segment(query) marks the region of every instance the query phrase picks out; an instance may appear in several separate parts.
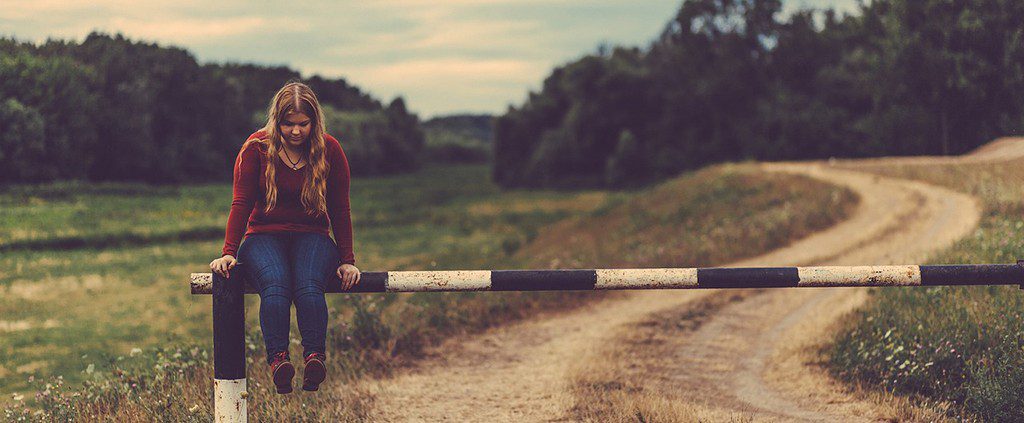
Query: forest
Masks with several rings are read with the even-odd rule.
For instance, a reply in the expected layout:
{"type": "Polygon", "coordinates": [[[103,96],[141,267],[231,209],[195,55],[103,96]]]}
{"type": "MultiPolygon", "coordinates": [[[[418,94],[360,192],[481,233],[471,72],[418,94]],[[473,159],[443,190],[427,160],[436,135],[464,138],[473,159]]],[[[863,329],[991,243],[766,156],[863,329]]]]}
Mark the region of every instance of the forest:
{"type": "Polygon", "coordinates": [[[323,106],[328,132],[338,136],[349,158],[353,175],[380,175],[412,171],[420,166],[419,153],[424,148],[424,135],[417,116],[409,111],[400,96],[386,105],[341,79],[301,78],[300,73],[287,67],[246,64],[199,64],[193,55],[184,49],[128,40],[119,33],[115,36],[94,32],[80,42],[50,39],[38,45],[9,38],[0,39],[0,184],[48,182],[66,180],[95,181],[133,181],[160,184],[230,180],[231,166],[245,137],[263,125],[272,95],[289,80],[301,80],[313,88],[323,106]]]}
{"type": "Polygon", "coordinates": [[[833,11],[804,10],[782,18],[780,0],[687,0],[648,48],[600,46],[596,52],[554,69],[522,105],[512,106],[496,120],[493,178],[502,187],[620,187],[643,184],[716,162],[751,160],[784,160],[893,155],[958,155],[999,136],[1024,133],[1024,2],[1012,0],[876,0],[862,3],[856,13],[842,16],[833,11]]]}
{"type": "Polygon", "coordinates": [[[386,105],[342,79],[306,78],[288,67],[230,63],[199,64],[189,51],[93,32],[81,42],[53,40],[37,45],[3,37],[0,47],[0,184],[69,180],[168,183],[204,182],[230,179],[230,165],[243,138],[262,125],[271,95],[288,80],[302,80],[313,87],[324,106],[329,131],[340,136],[355,175],[371,176],[413,171],[425,162],[492,162],[491,179],[503,188],[625,188],[646,184],[713,163],[749,160],[788,160],[895,155],[961,154],[995,137],[1024,133],[1024,3],[1010,0],[877,0],[860,4],[858,12],[842,15],[830,10],[804,10],[783,16],[781,0],[685,0],[658,37],[645,48],[601,45],[592,53],[553,69],[537,91],[493,120],[493,133],[480,132],[487,115],[438,121],[455,129],[448,131],[425,127],[399,96],[386,105]],[[467,121],[477,130],[464,131],[467,121]]]}

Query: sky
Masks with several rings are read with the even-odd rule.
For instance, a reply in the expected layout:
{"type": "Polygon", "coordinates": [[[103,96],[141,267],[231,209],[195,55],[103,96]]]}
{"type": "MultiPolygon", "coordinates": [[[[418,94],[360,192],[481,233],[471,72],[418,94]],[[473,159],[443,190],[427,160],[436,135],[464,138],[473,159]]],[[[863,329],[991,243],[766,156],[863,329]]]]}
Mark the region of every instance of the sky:
{"type": "MultiPolygon", "coordinates": [[[[331,78],[341,77],[385,102],[402,95],[408,108],[423,118],[456,113],[503,113],[509,105],[521,105],[530,90],[536,91],[553,68],[594,52],[599,44],[647,47],[682,4],[682,0],[322,0],[297,2],[226,0],[4,0],[0,13],[0,35],[38,43],[50,38],[81,40],[93,30],[123,34],[130,39],[186,48],[202,63],[241,62],[290,66],[306,77],[316,74],[331,78]]],[[[784,0],[784,14],[801,7],[832,7],[847,12],[856,10],[857,0],[784,0]]]]}

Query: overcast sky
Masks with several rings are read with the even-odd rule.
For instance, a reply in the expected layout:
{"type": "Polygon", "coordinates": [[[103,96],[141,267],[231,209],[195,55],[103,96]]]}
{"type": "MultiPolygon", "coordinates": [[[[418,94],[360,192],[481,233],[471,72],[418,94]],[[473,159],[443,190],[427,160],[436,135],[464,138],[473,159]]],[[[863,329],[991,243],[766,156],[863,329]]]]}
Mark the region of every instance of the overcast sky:
{"type": "MultiPolygon", "coordinates": [[[[276,1],[206,0],[4,0],[0,13],[0,35],[38,43],[50,37],[81,40],[91,31],[120,32],[130,39],[182,47],[192,52],[200,62],[246,62],[287,65],[307,76],[342,77],[386,102],[401,94],[410,109],[423,117],[464,112],[502,113],[509,104],[521,104],[529,90],[536,90],[553,67],[594,51],[600,43],[646,46],[680,7],[682,0],[414,0],[310,1],[298,6],[276,1]]],[[[857,0],[783,0],[787,11],[803,6],[820,7],[831,6],[844,11],[856,10],[857,0]]]]}

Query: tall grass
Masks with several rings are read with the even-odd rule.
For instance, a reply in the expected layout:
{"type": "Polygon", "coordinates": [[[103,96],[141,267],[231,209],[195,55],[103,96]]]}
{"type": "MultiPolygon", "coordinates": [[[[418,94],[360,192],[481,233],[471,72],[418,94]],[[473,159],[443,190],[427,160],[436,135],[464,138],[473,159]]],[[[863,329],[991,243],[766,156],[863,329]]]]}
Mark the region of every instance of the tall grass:
{"type": "Polygon", "coordinates": [[[179,240],[211,239],[224,234],[224,213],[230,202],[230,186],[210,185],[153,187],[137,184],[115,183],[88,184],[76,182],[64,182],[44,185],[29,185],[6,187],[0,195],[0,251],[64,249],[89,247],[102,248],[179,240]]]}
{"type": "MultiPolygon", "coordinates": [[[[552,236],[575,224],[577,232],[620,247],[623,254],[646,242],[663,242],[671,261],[635,260],[638,265],[694,263],[707,257],[697,245],[710,239],[734,247],[738,256],[771,246],[754,239],[758,227],[784,234],[783,228],[810,230],[840,217],[853,200],[849,193],[798,177],[758,175],[753,166],[724,166],[686,175],[661,186],[635,193],[499,191],[487,182],[485,167],[431,168],[417,175],[364,181],[354,184],[353,198],[357,255],[363,270],[471,268],[610,267],[614,262],[582,255],[557,264],[555,251],[575,250],[586,255],[589,247],[552,236]],[[682,244],[656,236],[658,226],[691,233],[682,244]],[[639,204],[648,214],[633,217],[639,204]],[[619,216],[618,224],[602,220],[619,216]]],[[[210,419],[209,299],[188,296],[184,277],[191,271],[201,271],[221,242],[214,241],[176,242],[104,250],[16,251],[0,259],[12,272],[0,275],[0,290],[0,310],[12,320],[30,322],[35,328],[2,334],[13,342],[3,348],[0,369],[6,369],[5,388],[23,396],[19,401],[8,401],[9,419],[45,420],[68,412],[78,419],[96,415],[113,421],[210,419]],[[59,316],[56,327],[44,328],[45,318],[59,316]],[[45,382],[52,385],[47,396],[28,395],[33,389],[46,393],[45,382]],[[48,376],[64,375],[64,386],[60,385],[48,376]],[[89,380],[84,389],[65,389],[89,380]],[[167,392],[175,392],[174,404],[168,404],[167,392]]],[[[332,316],[327,342],[332,387],[313,395],[276,396],[271,393],[256,318],[256,298],[248,296],[250,414],[259,420],[300,419],[356,420],[365,418],[374,401],[372,395],[344,382],[386,373],[419,356],[424,348],[454,334],[477,331],[520,318],[566,309],[602,296],[598,293],[527,293],[381,294],[327,297],[332,316]]]]}
{"type": "MultiPolygon", "coordinates": [[[[11,400],[10,394],[31,390],[28,378],[63,375],[68,384],[77,384],[86,378],[82,371],[93,363],[97,371],[106,371],[105,362],[136,348],[202,342],[210,338],[210,298],[192,297],[185,286],[188,273],[204,270],[221,249],[224,227],[210,240],[164,242],[152,239],[134,246],[41,250],[15,248],[0,254],[0,388],[0,402],[11,400]]],[[[502,192],[487,181],[488,169],[484,166],[450,166],[429,168],[412,175],[354,181],[352,195],[357,257],[361,270],[379,270],[509,266],[511,254],[541,227],[568,216],[600,206],[610,195],[602,192],[502,192]],[[496,209],[491,206],[504,203],[525,205],[496,209]]],[[[1,193],[0,233],[17,233],[21,221],[36,229],[34,240],[56,244],[69,236],[63,226],[73,226],[117,241],[147,230],[144,217],[126,223],[121,213],[109,213],[113,203],[126,210],[150,210],[154,226],[164,225],[162,215],[173,221],[186,214],[216,216],[222,226],[230,203],[230,186],[180,187],[174,188],[127,185],[87,188],[76,183],[16,188],[1,193]],[[54,210],[79,209],[60,226],[49,221],[61,219],[54,210]],[[194,201],[186,193],[196,191],[219,192],[194,201]]],[[[333,324],[342,324],[353,315],[353,307],[345,296],[328,296],[333,324]]],[[[397,339],[416,338],[415,329],[396,328],[397,339]]],[[[248,327],[258,328],[257,313],[249,312],[248,327]]],[[[246,298],[250,310],[257,310],[258,298],[246,298]]],[[[407,309],[432,308],[413,300],[407,309]]],[[[394,306],[405,304],[409,297],[401,296],[394,306]]],[[[493,300],[474,300],[482,306],[493,300]]],[[[462,301],[474,297],[452,296],[462,301]]],[[[504,296],[512,303],[518,296],[504,296]]],[[[386,306],[390,313],[400,307],[386,306]]],[[[549,298],[539,295],[522,299],[549,298]]],[[[373,299],[383,303],[388,296],[373,299]]],[[[505,307],[499,300],[493,307],[505,307]]]]}
{"type": "MultiPolygon", "coordinates": [[[[909,396],[931,403],[949,403],[948,414],[958,418],[991,421],[1024,421],[1024,317],[1024,297],[1017,287],[960,287],[888,288],[875,290],[867,306],[855,314],[827,352],[832,373],[855,384],[909,396]]],[[[1019,161],[996,165],[968,165],[867,167],[862,169],[886,175],[916,179],[949,187],[978,196],[983,201],[985,212],[979,229],[929,261],[937,263],[1011,263],[1024,256],[1024,171],[1019,161]]]]}
{"type": "Polygon", "coordinates": [[[842,219],[857,201],[851,192],[810,179],[755,171],[747,165],[721,165],[639,191],[633,198],[608,203],[589,215],[564,220],[550,227],[528,247],[521,251],[520,256],[548,257],[550,266],[577,267],[678,267],[705,266],[757,255],[783,245],[842,219]]]}

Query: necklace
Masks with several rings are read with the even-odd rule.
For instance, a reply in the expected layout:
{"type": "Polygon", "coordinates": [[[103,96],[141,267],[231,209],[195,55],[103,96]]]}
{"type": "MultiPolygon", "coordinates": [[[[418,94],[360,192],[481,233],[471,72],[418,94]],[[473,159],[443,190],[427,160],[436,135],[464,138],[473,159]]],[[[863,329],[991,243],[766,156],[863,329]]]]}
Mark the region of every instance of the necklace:
{"type": "Polygon", "coordinates": [[[297,170],[298,168],[297,164],[298,165],[301,161],[301,156],[297,161],[293,162],[291,161],[290,156],[288,153],[287,149],[283,149],[285,153],[289,163],[293,170],[297,170]]]}

